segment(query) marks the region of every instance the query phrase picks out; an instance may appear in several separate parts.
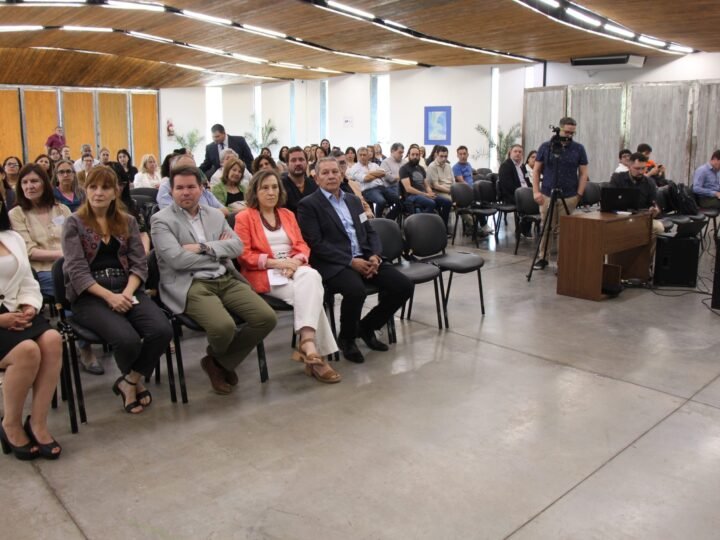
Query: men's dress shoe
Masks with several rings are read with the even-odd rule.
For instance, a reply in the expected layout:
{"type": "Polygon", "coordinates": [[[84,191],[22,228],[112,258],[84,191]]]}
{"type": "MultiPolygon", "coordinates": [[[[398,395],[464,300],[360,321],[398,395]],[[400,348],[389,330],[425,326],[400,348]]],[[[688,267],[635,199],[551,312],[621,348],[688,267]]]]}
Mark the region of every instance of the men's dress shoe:
{"type": "Polygon", "coordinates": [[[226,370],[218,365],[214,359],[208,355],[201,359],[201,366],[208,376],[214,391],[219,394],[224,395],[231,393],[231,387],[226,380],[225,376],[226,370]]]}
{"type": "Polygon", "coordinates": [[[237,386],[239,382],[239,379],[237,373],[233,370],[228,370],[224,368],[223,368],[225,376],[225,381],[232,386],[237,386]]]}
{"type": "Polygon", "coordinates": [[[359,336],[365,343],[370,349],[378,351],[388,351],[389,349],[388,345],[385,344],[378,340],[376,336],[374,331],[370,330],[363,329],[361,324],[359,331],[359,336]]]}
{"type": "Polygon", "coordinates": [[[548,261],[545,259],[540,259],[534,264],[533,268],[537,270],[544,270],[548,265],[548,261]]]}
{"type": "Polygon", "coordinates": [[[349,361],[356,363],[364,363],[364,357],[358,348],[356,344],[354,339],[349,339],[339,338],[339,346],[342,351],[344,357],[349,361]]]}

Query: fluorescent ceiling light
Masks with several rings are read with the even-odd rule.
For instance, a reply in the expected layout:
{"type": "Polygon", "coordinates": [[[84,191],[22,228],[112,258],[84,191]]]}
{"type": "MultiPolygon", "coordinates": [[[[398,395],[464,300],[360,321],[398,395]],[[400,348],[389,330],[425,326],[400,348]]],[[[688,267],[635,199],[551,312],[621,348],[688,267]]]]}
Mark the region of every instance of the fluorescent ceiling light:
{"type": "Polygon", "coordinates": [[[272,65],[282,67],[294,69],[305,69],[304,66],[298,64],[286,62],[277,62],[272,64],[272,65]]]}
{"type": "Polygon", "coordinates": [[[77,2],[72,2],[65,0],[58,1],[40,0],[30,0],[32,7],[83,7],[87,4],[81,0],[77,2]]]}
{"type": "Polygon", "coordinates": [[[327,0],[327,5],[332,8],[352,14],[369,20],[375,19],[375,16],[371,13],[331,0],[327,0]]]}
{"type": "Polygon", "coordinates": [[[388,25],[393,26],[397,28],[403,29],[407,29],[408,27],[399,23],[393,21],[388,19],[384,19],[384,23],[388,25]]]}
{"type": "Polygon", "coordinates": [[[244,75],[236,73],[227,72],[221,71],[213,71],[212,73],[216,75],[226,76],[239,77],[243,77],[244,75]]]}
{"type": "Polygon", "coordinates": [[[274,77],[260,76],[246,74],[242,76],[252,79],[263,80],[280,80],[274,77]]]}
{"type": "Polygon", "coordinates": [[[689,47],[673,44],[669,46],[669,49],[676,52],[685,53],[693,53],[694,49],[689,47]]]}
{"type": "Polygon", "coordinates": [[[241,54],[237,53],[230,53],[235,59],[250,63],[261,64],[266,63],[269,61],[264,59],[256,57],[241,54]]]}
{"type": "Polygon", "coordinates": [[[216,55],[223,56],[227,56],[228,53],[222,50],[210,47],[194,44],[188,43],[188,47],[205,52],[216,55]]]}
{"type": "Polygon", "coordinates": [[[228,25],[232,25],[232,20],[212,16],[188,10],[181,10],[181,14],[189,18],[217,24],[228,25]]]}
{"type": "Polygon", "coordinates": [[[556,9],[560,7],[560,3],[555,0],[540,0],[540,2],[552,8],[556,9]]]}
{"type": "Polygon", "coordinates": [[[367,60],[375,60],[375,59],[369,56],[357,54],[355,53],[351,53],[340,51],[333,51],[333,53],[338,55],[356,58],[367,60]]]}
{"type": "Polygon", "coordinates": [[[411,38],[415,36],[413,36],[409,34],[405,31],[385,25],[376,22],[372,22],[372,24],[384,30],[393,32],[398,34],[404,37],[409,37],[411,38]]]}
{"type": "Polygon", "coordinates": [[[629,38],[635,38],[635,34],[623,28],[607,23],[603,26],[605,30],[614,34],[629,38]]]}
{"type": "Polygon", "coordinates": [[[37,4],[66,4],[70,3],[75,4],[83,4],[87,3],[86,0],[75,0],[70,2],[67,0],[24,0],[23,4],[24,3],[37,4]]]}
{"type": "Polygon", "coordinates": [[[388,60],[390,61],[389,62],[402,65],[414,66],[418,65],[418,62],[414,61],[407,60],[401,59],[396,59],[392,58],[388,60]]]}
{"type": "Polygon", "coordinates": [[[599,27],[602,23],[598,20],[583,13],[573,8],[569,7],[566,9],[566,13],[570,16],[594,27],[599,27]]]}
{"type": "Polygon", "coordinates": [[[61,27],[61,30],[69,31],[90,32],[113,32],[112,28],[101,27],[79,26],[66,25],[61,27]]]}
{"type": "Polygon", "coordinates": [[[165,10],[164,6],[159,4],[139,2],[134,2],[118,0],[106,0],[105,7],[120,9],[135,10],[142,10],[156,12],[164,12],[165,10]]]}
{"type": "Polygon", "coordinates": [[[203,72],[208,70],[204,68],[199,67],[180,63],[176,63],[175,66],[190,70],[199,71],[203,72]]]}
{"type": "Polygon", "coordinates": [[[440,41],[434,39],[421,37],[420,40],[424,42],[431,43],[431,44],[444,46],[456,48],[461,48],[460,46],[452,43],[440,41]]]}
{"type": "Polygon", "coordinates": [[[300,41],[302,40],[294,41],[290,40],[289,42],[298,45],[325,53],[330,52],[329,50],[300,41]]]}
{"type": "Polygon", "coordinates": [[[38,25],[10,25],[6,26],[0,26],[0,32],[15,32],[32,31],[43,30],[45,27],[38,25]]]}
{"type": "Polygon", "coordinates": [[[129,35],[138,38],[163,43],[173,43],[175,42],[171,39],[158,36],[132,31],[128,31],[129,35]]]}
{"type": "Polygon", "coordinates": [[[657,47],[665,47],[666,43],[662,41],[642,35],[638,38],[640,42],[657,47]]]}
{"type": "Polygon", "coordinates": [[[321,67],[314,67],[312,68],[308,68],[312,71],[314,71],[324,73],[338,74],[342,74],[344,72],[340,71],[334,70],[321,67]]]}
{"type": "Polygon", "coordinates": [[[243,29],[256,33],[266,35],[283,39],[287,38],[286,34],[272,30],[267,29],[259,27],[252,25],[245,24],[241,25],[243,29]]]}

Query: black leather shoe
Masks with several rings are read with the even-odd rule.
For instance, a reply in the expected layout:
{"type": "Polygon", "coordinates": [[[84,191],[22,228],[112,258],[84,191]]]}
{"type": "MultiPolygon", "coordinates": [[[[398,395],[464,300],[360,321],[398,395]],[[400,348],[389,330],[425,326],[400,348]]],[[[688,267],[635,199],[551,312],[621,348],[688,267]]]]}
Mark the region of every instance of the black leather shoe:
{"type": "Polygon", "coordinates": [[[533,268],[537,270],[544,270],[548,265],[548,261],[544,259],[540,259],[534,264],[533,268]]]}
{"type": "Polygon", "coordinates": [[[376,336],[374,331],[364,329],[361,324],[359,331],[359,336],[365,343],[370,349],[378,351],[388,351],[389,349],[388,345],[385,344],[378,340],[376,336]]]}
{"type": "Polygon", "coordinates": [[[342,352],[344,357],[349,361],[356,363],[364,363],[364,357],[358,348],[356,344],[354,339],[349,339],[339,338],[339,346],[342,352]]]}

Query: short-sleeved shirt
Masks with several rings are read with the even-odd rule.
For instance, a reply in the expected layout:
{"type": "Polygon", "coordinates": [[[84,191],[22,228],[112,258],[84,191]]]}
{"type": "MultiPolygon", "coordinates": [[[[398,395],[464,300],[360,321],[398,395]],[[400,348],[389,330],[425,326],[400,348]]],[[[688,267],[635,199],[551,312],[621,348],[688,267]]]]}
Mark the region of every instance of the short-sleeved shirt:
{"type": "Polygon", "coordinates": [[[419,164],[414,167],[407,163],[400,168],[399,175],[400,179],[409,178],[412,187],[424,193],[426,190],[425,182],[426,172],[419,164]]]}
{"type": "Polygon", "coordinates": [[[657,199],[657,188],[654,179],[643,175],[638,181],[631,177],[629,172],[621,172],[612,174],[610,183],[612,187],[623,188],[632,188],[640,191],[639,202],[639,208],[648,208],[653,207],[657,199]]]}
{"type": "Polygon", "coordinates": [[[433,187],[438,186],[442,186],[449,189],[455,182],[455,178],[450,164],[446,162],[443,166],[440,166],[437,161],[433,161],[427,168],[427,179],[433,187]]]}
{"type": "Polygon", "coordinates": [[[55,148],[61,150],[66,144],[66,140],[64,136],[60,136],[55,133],[51,134],[46,141],[45,146],[50,149],[51,148],[55,148]]]}
{"type": "Polygon", "coordinates": [[[536,161],[543,164],[543,180],[540,191],[546,196],[550,196],[555,186],[557,169],[557,186],[562,192],[562,197],[571,197],[577,195],[577,191],[579,182],[578,167],[588,164],[587,154],[583,145],[574,141],[570,141],[558,159],[552,154],[549,142],[542,143],[536,156],[536,161]]]}
{"type": "Polygon", "coordinates": [[[464,163],[459,162],[452,166],[453,173],[455,177],[461,176],[467,184],[472,185],[473,183],[473,171],[472,167],[468,162],[464,163]]]}

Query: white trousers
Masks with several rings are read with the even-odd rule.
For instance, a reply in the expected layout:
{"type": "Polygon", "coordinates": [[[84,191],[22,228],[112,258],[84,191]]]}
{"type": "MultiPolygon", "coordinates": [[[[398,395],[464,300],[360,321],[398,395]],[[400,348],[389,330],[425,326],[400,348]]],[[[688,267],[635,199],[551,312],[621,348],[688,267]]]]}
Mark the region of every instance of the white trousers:
{"type": "Polygon", "coordinates": [[[300,266],[288,284],[276,286],[271,286],[270,296],[277,298],[293,306],[294,310],[294,328],[296,332],[305,327],[313,328],[316,332],[316,347],[319,354],[323,356],[336,352],[338,347],[331,330],[323,305],[324,290],[320,273],[308,266],[300,266]]]}

